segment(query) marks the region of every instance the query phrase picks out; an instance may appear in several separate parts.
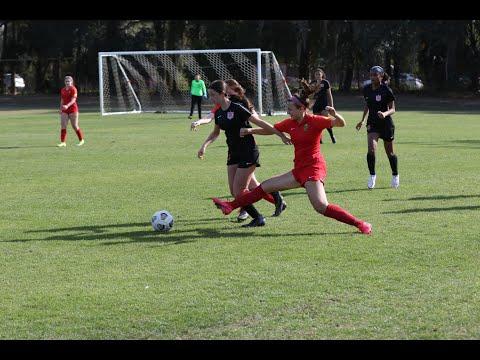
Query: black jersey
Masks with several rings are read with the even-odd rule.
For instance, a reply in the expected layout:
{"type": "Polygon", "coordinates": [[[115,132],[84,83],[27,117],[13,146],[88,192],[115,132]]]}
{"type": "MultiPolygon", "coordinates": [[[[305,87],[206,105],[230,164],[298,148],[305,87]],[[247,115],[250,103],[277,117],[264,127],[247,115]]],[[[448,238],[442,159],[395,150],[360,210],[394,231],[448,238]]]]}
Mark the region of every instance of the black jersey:
{"type": "Polygon", "coordinates": [[[227,110],[219,109],[215,112],[215,122],[221,129],[225,131],[227,144],[230,152],[236,153],[237,152],[251,151],[256,147],[253,135],[247,135],[241,138],[239,133],[241,128],[252,128],[248,120],[252,114],[250,111],[241,104],[235,102],[231,102],[229,107],[227,110]]]}
{"type": "Polygon", "coordinates": [[[321,80],[319,89],[314,95],[315,102],[312,109],[314,113],[319,113],[323,111],[328,104],[327,91],[330,87],[330,83],[327,80],[323,79],[325,80],[321,80]]]}
{"type": "Polygon", "coordinates": [[[366,85],[363,90],[363,95],[367,106],[369,111],[368,117],[367,124],[378,125],[384,124],[388,122],[392,122],[391,116],[388,116],[384,119],[380,119],[377,114],[378,111],[384,112],[388,110],[388,104],[396,99],[395,98],[392,91],[387,85],[382,83],[376,90],[373,91],[372,84],[366,85]]]}

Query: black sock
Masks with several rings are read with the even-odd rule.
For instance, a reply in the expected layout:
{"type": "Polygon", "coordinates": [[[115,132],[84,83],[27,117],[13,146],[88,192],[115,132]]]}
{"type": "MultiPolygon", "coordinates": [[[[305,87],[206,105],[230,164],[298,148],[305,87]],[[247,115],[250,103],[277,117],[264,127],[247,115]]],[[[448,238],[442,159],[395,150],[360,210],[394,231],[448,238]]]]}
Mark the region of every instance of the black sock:
{"type": "Polygon", "coordinates": [[[398,159],[396,155],[395,154],[388,157],[389,159],[390,164],[392,171],[392,175],[398,175],[398,159]]]}
{"type": "Polygon", "coordinates": [[[367,153],[367,160],[369,171],[370,171],[370,175],[375,175],[375,154],[367,153]]]}
{"type": "Polygon", "coordinates": [[[260,214],[256,208],[252,205],[249,205],[242,208],[254,219],[258,218],[260,215],[260,214]]]}
{"type": "Polygon", "coordinates": [[[280,193],[277,191],[270,193],[273,197],[276,203],[280,202],[282,199],[280,193]]]}

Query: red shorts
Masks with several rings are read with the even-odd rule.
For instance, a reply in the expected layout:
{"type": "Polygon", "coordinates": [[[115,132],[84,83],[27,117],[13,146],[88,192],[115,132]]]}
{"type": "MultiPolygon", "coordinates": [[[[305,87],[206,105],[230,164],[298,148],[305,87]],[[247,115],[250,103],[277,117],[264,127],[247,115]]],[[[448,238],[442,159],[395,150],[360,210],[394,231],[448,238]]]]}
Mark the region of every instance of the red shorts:
{"type": "Polygon", "coordinates": [[[303,187],[304,187],[305,182],[310,181],[320,181],[324,183],[326,176],[327,172],[325,167],[321,165],[316,165],[302,168],[295,168],[291,171],[296,181],[303,187]]]}
{"type": "Polygon", "coordinates": [[[69,108],[65,109],[67,110],[62,110],[62,114],[63,113],[69,114],[78,112],[78,105],[76,104],[71,105],[69,108]]]}

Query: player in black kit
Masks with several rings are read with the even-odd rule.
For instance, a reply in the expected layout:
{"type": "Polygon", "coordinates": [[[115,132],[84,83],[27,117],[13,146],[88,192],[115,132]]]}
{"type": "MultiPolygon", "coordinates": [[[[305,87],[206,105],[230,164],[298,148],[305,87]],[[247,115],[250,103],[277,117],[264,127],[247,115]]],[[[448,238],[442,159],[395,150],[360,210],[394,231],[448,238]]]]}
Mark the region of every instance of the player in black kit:
{"type": "Polygon", "coordinates": [[[360,130],[365,120],[366,115],[368,114],[367,125],[368,145],[367,162],[370,174],[368,185],[368,189],[374,189],[376,180],[375,165],[375,155],[377,144],[379,138],[383,139],[385,151],[389,159],[392,172],[392,178],[391,185],[394,189],[399,187],[398,160],[393,148],[394,135],[395,127],[391,115],[395,113],[395,98],[392,91],[386,83],[389,78],[381,66],[375,66],[370,69],[370,74],[371,84],[366,85],[363,90],[363,95],[366,103],[364,109],[362,120],[356,125],[356,129],[360,130]]]}
{"type": "MultiPolygon", "coordinates": [[[[213,131],[207,138],[198,152],[198,157],[203,158],[208,145],[215,141],[221,130],[225,131],[228,148],[227,168],[229,179],[233,180],[231,188],[232,195],[236,197],[247,191],[251,178],[254,173],[256,167],[260,166],[259,159],[259,151],[254,139],[253,135],[240,136],[240,128],[251,128],[250,122],[262,128],[271,130],[282,139],[285,144],[291,144],[290,139],[281,132],[277,130],[270,124],[262,120],[243,105],[240,103],[230,101],[226,94],[226,83],[221,80],[216,80],[210,84],[208,91],[210,99],[216,104],[222,106],[215,113],[215,126],[213,131]]],[[[253,219],[250,223],[243,226],[248,227],[265,225],[265,219],[252,204],[245,208],[245,209],[253,219]]],[[[279,215],[284,209],[284,203],[280,196],[274,198],[270,193],[264,199],[275,203],[276,208],[275,215],[279,215]]]]}
{"type": "MultiPolygon", "coordinates": [[[[331,91],[331,87],[329,82],[326,78],[325,72],[321,68],[317,68],[314,73],[315,79],[310,85],[314,87],[314,97],[315,101],[312,108],[312,112],[316,115],[328,116],[328,111],[326,110],[326,106],[334,107],[333,102],[333,97],[331,91]]],[[[336,144],[336,139],[333,133],[333,128],[327,128],[327,130],[333,143],[336,144]]],[[[322,139],[320,141],[322,144],[322,139]]]]}

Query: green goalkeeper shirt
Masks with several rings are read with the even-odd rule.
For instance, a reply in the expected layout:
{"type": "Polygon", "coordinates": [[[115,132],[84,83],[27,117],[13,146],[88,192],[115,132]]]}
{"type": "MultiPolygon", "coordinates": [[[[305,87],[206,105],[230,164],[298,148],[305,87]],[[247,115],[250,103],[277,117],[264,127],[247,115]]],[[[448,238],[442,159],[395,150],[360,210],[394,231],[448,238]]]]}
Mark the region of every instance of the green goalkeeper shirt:
{"type": "Polygon", "coordinates": [[[197,80],[193,79],[191,85],[191,94],[197,96],[206,96],[207,92],[204,81],[202,80],[197,80]]]}

